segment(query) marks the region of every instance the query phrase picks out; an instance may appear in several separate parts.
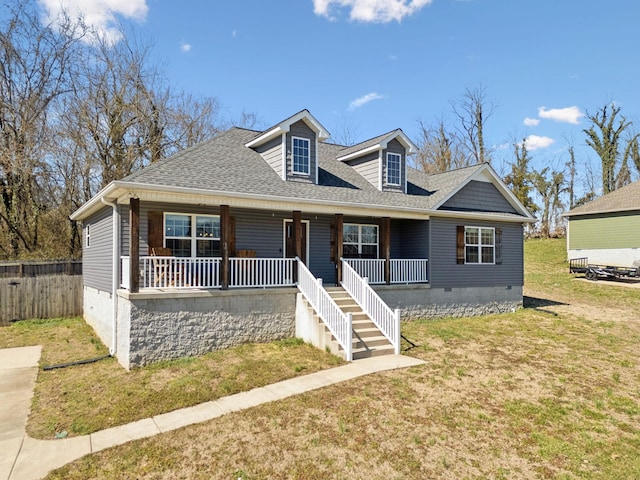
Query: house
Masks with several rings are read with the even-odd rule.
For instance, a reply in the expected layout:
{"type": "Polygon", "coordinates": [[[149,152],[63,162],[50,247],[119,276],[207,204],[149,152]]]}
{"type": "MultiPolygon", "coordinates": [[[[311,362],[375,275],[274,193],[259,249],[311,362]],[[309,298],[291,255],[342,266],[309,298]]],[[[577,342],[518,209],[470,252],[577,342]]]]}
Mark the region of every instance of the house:
{"type": "Polygon", "coordinates": [[[586,256],[590,264],[628,267],[632,265],[634,261],[640,260],[640,182],[635,182],[613,191],[575,208],[564,214],[568,221],[567,228],[567,252],[569,260],[586,256]]]}
{"type": "Polygon", "coordinates": [[[126,368],[158,360],[198,354],[250,341],[266,341],[296,335],[350,359],[390,351],[399,352],[399,318],[454,316],[510,311],[522,305],[523,269],[523,224],[535,221],[487,163],[429,176],[410,167],[408,159],[418,149],[400,128],[348,148],[327,142],[329,132],[306,109],[261,132],[236,127],[108,185],[71,216],[83,224],[84,317],[126,368]]]}

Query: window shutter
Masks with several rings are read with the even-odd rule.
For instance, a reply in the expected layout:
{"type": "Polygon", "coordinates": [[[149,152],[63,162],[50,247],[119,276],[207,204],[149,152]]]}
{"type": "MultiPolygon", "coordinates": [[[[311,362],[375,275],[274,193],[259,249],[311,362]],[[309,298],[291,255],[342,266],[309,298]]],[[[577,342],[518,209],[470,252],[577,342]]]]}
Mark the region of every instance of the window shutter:
{"type": "Polygon", "coordinates": [[[149,211],[148,214],[148,244],[149,248],[158,248],[163,247],[163,212],[155,211],[149,211]]]}
{"type": "Polygon", "coordinates": [[[330,226],[330,262],[335,263],[337,259],[336,250],[337,250],[336,237],[336,228],[335,223],[331,223],[330,226]]]}
{"type": "Polygon", "coordinates": [[[495,264],[500,265],[502,264],[502,229],[500,228],[496,228],[495,231],[495,264]]]}
{"type": "Polygon", "coordinates": [[[456,239],[457,264],[465,264],[465,226],[457,226],[456,239]]]}

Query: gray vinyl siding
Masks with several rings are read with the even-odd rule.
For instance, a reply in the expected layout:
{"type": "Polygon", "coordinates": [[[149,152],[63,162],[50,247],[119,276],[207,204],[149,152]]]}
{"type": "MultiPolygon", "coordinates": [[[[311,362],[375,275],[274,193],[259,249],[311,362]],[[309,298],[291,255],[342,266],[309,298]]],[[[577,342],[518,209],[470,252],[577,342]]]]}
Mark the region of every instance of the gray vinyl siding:
{"type": "Polygon", "coordinates": [[[317,184],[316,168],[317,164],[316,136],[314,131],[303,121],[301,120],[291,125],[290,130],[286,135],[286,151],[292,153],[286,155],[286,169],[287,181],[293,181],[317,184]],[[309,175],[293,174],[293,154],[292,137],[296,137],[309,139],[310,155],[309,175]]]}
{"type": "Polygon", "coordinates": [[[406,165],[405,148],[395,139],[388,143],[387,149],[383,150],[382,157],[382,191],[394,191],[404,193],[405,191],[406,169],[406,165]],[[399,186],[387,184],[387,153],[394,153],[399,154],[401,158],[400,163],[400,184],[399,186]]]}
{"type": "MultiPolygon", "coordinates": [[[[292,212],[241,209],[231,208],[230,213],[235,219],[236,250],[254,250],[258,258],[284,258],[284,219],[292,219],[292,212]]],[[[331,225],[334,221],[333,216],[324,216],[306,215],[303,211],[302,220],[309,220],[308,245],[309,268],[316,277],[322,278],[326,284],[334,284],[336,279],[335,266],[330,260],[331,250],[330,238],[331,234],[331,225]]],[[[159,211],[167,213],[177,213],[211,215],[219,215],[219,207],[203,207],[175,204],[141,202],[140,211],[140,256],[148,256],[148,211],[159,211]]],[[[122,238],[124,255],[128,255],[129,235],[128,207],[124,206],[126,213],[122,215],[122,238]]]]}
{"type": "Polygon", "coordinates": [[[276,138],[271,140],[265,144],[256,148],[256,150],[282,179],[283,174],[283,167],[282,162],[283,156],[282,135],[276,138]]]}
{"type": "Polygon", "coordinates": [[[454,219],[441,219],[432,217],[430,221],[430,251],[429,260],[430,284],[434,287],[445,288],[470,287],[523,286],[523,238],[522,225],[518,224],[454,219]],[[457,225],[502,228],[502,265],[456,264],[456,229],[457,225]]]}
{"type": "Polygon", "coordinates": [[[512,213],[518,213],[514,208],[497,189],[492,183],[477,181],[471,181],[466,185],[440,208],[442,210],[469,210],[512,213]]]}
{"type": "Polygon", "coordinates": [[[429,252],[429,221],[409,220],[395,220],[391,219],[391,259],[427,259],[429,252]]]}
{"type": "Polygon", "coordinates": [[[112,272],[113,224],[111,207],[105,207],[95,214],[83,221],[83,285],[107,292],[112,293],[112,272]],[[90,246],[86,247],[86,231],[88,225],[90,229],[90,246]]]}
{"type": "Polygon", "coordinates": [[[350,161],[347,163],[352,167],[364,178],[376,188],[380,189],[380,180],[379,153],[377,151],[350,161]]]}

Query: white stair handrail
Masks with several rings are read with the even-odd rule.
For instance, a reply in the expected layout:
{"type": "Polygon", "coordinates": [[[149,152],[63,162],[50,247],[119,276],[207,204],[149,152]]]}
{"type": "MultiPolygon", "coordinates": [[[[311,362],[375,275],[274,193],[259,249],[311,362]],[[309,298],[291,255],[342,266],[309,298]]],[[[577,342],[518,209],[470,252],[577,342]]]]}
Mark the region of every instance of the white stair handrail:
{"type": "Polygon", "coordinates": [[[356,271],[348,262],[341,258],[343,275],[341,284],[349,294],[369,317],[380,331],[390,342],[394,347],[395,354],[400,354],[400,309],[393,310],[384,302],[368,283],[367,279],[360,276],[356,271]]]}
{"type": "Polygon", "coordinates": [[[338,342],[344,350],[347,361],[352,361],[353,357],[352,350],[352,314],[343,312],[322,285],[322,279],[316,279],[303,262],[297,256],[298,266],[298,272],[297,287],[304,296],[338,342]]]}

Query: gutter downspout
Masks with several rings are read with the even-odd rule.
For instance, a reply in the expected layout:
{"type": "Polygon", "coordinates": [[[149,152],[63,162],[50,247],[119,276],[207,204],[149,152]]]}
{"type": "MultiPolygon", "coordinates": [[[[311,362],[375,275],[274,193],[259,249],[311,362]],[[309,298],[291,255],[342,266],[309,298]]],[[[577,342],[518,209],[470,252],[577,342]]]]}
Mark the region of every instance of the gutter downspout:
{"type": "Polygon", "coordinates": [[[117,321],[118,303],[117,290],[119,286],[119,271],[120,261],[118,251],[119,253],[119,244],[120,216],[116,204],[108,201],[103,197],[101,197],[102,203],[112,207],[113,211],[113,224],[112,229],[113,233],[112,248],[112,325],[112,343],[109,352],[110,356],[115,356],[117,349],[117,321]]]}

